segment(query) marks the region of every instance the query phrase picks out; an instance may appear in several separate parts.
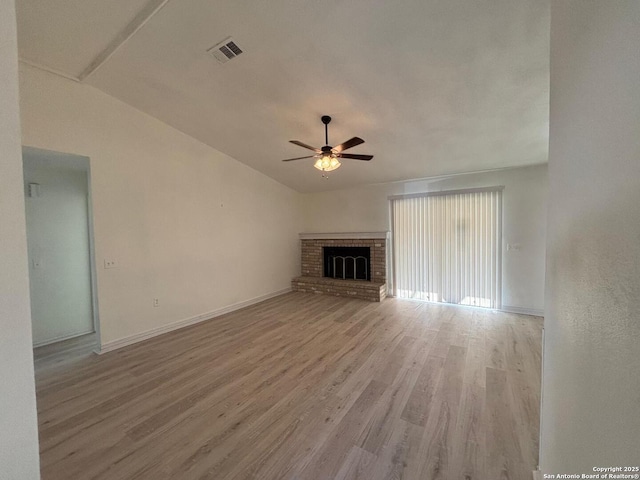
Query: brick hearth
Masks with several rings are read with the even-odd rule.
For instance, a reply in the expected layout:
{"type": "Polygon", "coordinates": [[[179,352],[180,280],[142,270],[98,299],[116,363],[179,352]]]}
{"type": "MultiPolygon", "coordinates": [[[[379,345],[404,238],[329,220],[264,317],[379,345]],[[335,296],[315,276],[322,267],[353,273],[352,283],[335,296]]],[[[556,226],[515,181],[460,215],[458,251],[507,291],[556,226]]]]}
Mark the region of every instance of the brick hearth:
{"type": "Polygon", "coordinates": [[[298,291],[365,299],[371,301],[380,301],[385,298],[387,290],[386,285],[386,258],[387,236],[386,232],[368,233],[312,234],[301,234],[301,244],[302,276],[294,278],[292,282],[292,290],[298,291]],[[342,247],[370,247],[370,255],[371,281],[361,280],[346,280],[323,277],[323,247],[342,247]]]}

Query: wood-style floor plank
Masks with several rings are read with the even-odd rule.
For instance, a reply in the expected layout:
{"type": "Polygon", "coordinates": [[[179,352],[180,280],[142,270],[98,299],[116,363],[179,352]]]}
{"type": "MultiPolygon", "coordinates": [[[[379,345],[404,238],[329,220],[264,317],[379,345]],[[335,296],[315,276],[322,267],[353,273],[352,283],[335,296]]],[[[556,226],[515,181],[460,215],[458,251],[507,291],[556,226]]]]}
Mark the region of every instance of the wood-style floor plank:
{"type": "Polygon", "coordinates": [[[354,446],[351,449],[345,461],[336,475],[334,480],[369,480],[371,477],[370,470],[377,457],[363,449],[354,446]]]}
{"type": "Polygon", "coordinates": [[[75,347],[62,354],[52,345],[41,351],[36,366],[42,476],[43,480],[104,479],[330,479],[527,480],[536,464],[539,414],[541,318],[387,298],[381,303],[293,292],[250,307],[100,356],[87,356],[85,350],[75,347]]]}
{"type": "Polygon", "coordinates": [[[413,389],[409,397],[401,414],[402,419],[419,426],[425,426],[431,409],[434,402],[434,398],[444,364],[444,359],[440,357],[428,356],[416,384],[413,389]]]}

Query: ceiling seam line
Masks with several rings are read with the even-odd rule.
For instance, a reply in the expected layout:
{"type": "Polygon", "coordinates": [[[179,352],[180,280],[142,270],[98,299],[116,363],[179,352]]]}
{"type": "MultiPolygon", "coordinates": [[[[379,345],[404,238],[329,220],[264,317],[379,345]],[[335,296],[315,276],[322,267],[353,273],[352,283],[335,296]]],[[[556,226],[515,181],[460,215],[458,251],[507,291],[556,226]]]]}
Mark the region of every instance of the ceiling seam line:
{"type": "Polygon", "coordinates": [[[80,79],[74,76],[65,73],[47,66],[43,65],[33,61],[25,59],[20,57],[19,62],[32,67],[52,74],[75,82],[80,84],[80,79]]]}
{"type": "Polygon", "coordinates": [[[171,0],[150,0],[143,8],[124,28],[105,49],[100,52],[82,72],[77,78],[81,83],[94,73],[105,63],[149,21],[171,0]]]}

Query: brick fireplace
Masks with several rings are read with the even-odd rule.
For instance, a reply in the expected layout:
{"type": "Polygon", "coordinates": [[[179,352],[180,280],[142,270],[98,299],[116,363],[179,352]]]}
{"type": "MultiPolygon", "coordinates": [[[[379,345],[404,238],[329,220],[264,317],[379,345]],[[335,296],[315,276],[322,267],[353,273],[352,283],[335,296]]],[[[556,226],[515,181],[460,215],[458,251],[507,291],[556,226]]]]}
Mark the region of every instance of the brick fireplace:
{"type": "Polygon", "coordinates": [[[301,276],[292,279],[292,290],[297,291],[357,298],[373,301],[380,301],[386,297],[387,289],[387,256],[388,232],[357,232],[353,233],[301,233],[301,276]]]}

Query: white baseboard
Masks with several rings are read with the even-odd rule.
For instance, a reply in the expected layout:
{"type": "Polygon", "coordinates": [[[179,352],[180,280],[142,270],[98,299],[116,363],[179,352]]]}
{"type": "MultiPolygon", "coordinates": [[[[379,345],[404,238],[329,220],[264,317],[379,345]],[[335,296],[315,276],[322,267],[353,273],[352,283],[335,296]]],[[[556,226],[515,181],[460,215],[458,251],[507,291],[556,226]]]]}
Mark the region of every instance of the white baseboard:
{"type": "Polygon", "coordinates": [[[60,342],[78,337],[95,333],[95,331],[87,331],[89,332],[75,333],[61,336],[46,340],[39,342],[33,344],[33,348],[37,348],[41,347],[55,343],[60,342]]]}
{"type": "Polygon", "coordinates": [[[150,330],[125,337],[102,344],[94,353],[102,354],[130,345],[188,326],[220,316],[255,304],[283,294],[291,292],[291,287],[263,295],[216,310],[173,322],[150,330]]]}
{"type": "Polygon", "coordinates": [[[537,316],[544,316],[544,311],[542,310],[528,308],[524,307],[520,307],[503,305],[500,310],[504,312],[518,314],[537,316]]]}

